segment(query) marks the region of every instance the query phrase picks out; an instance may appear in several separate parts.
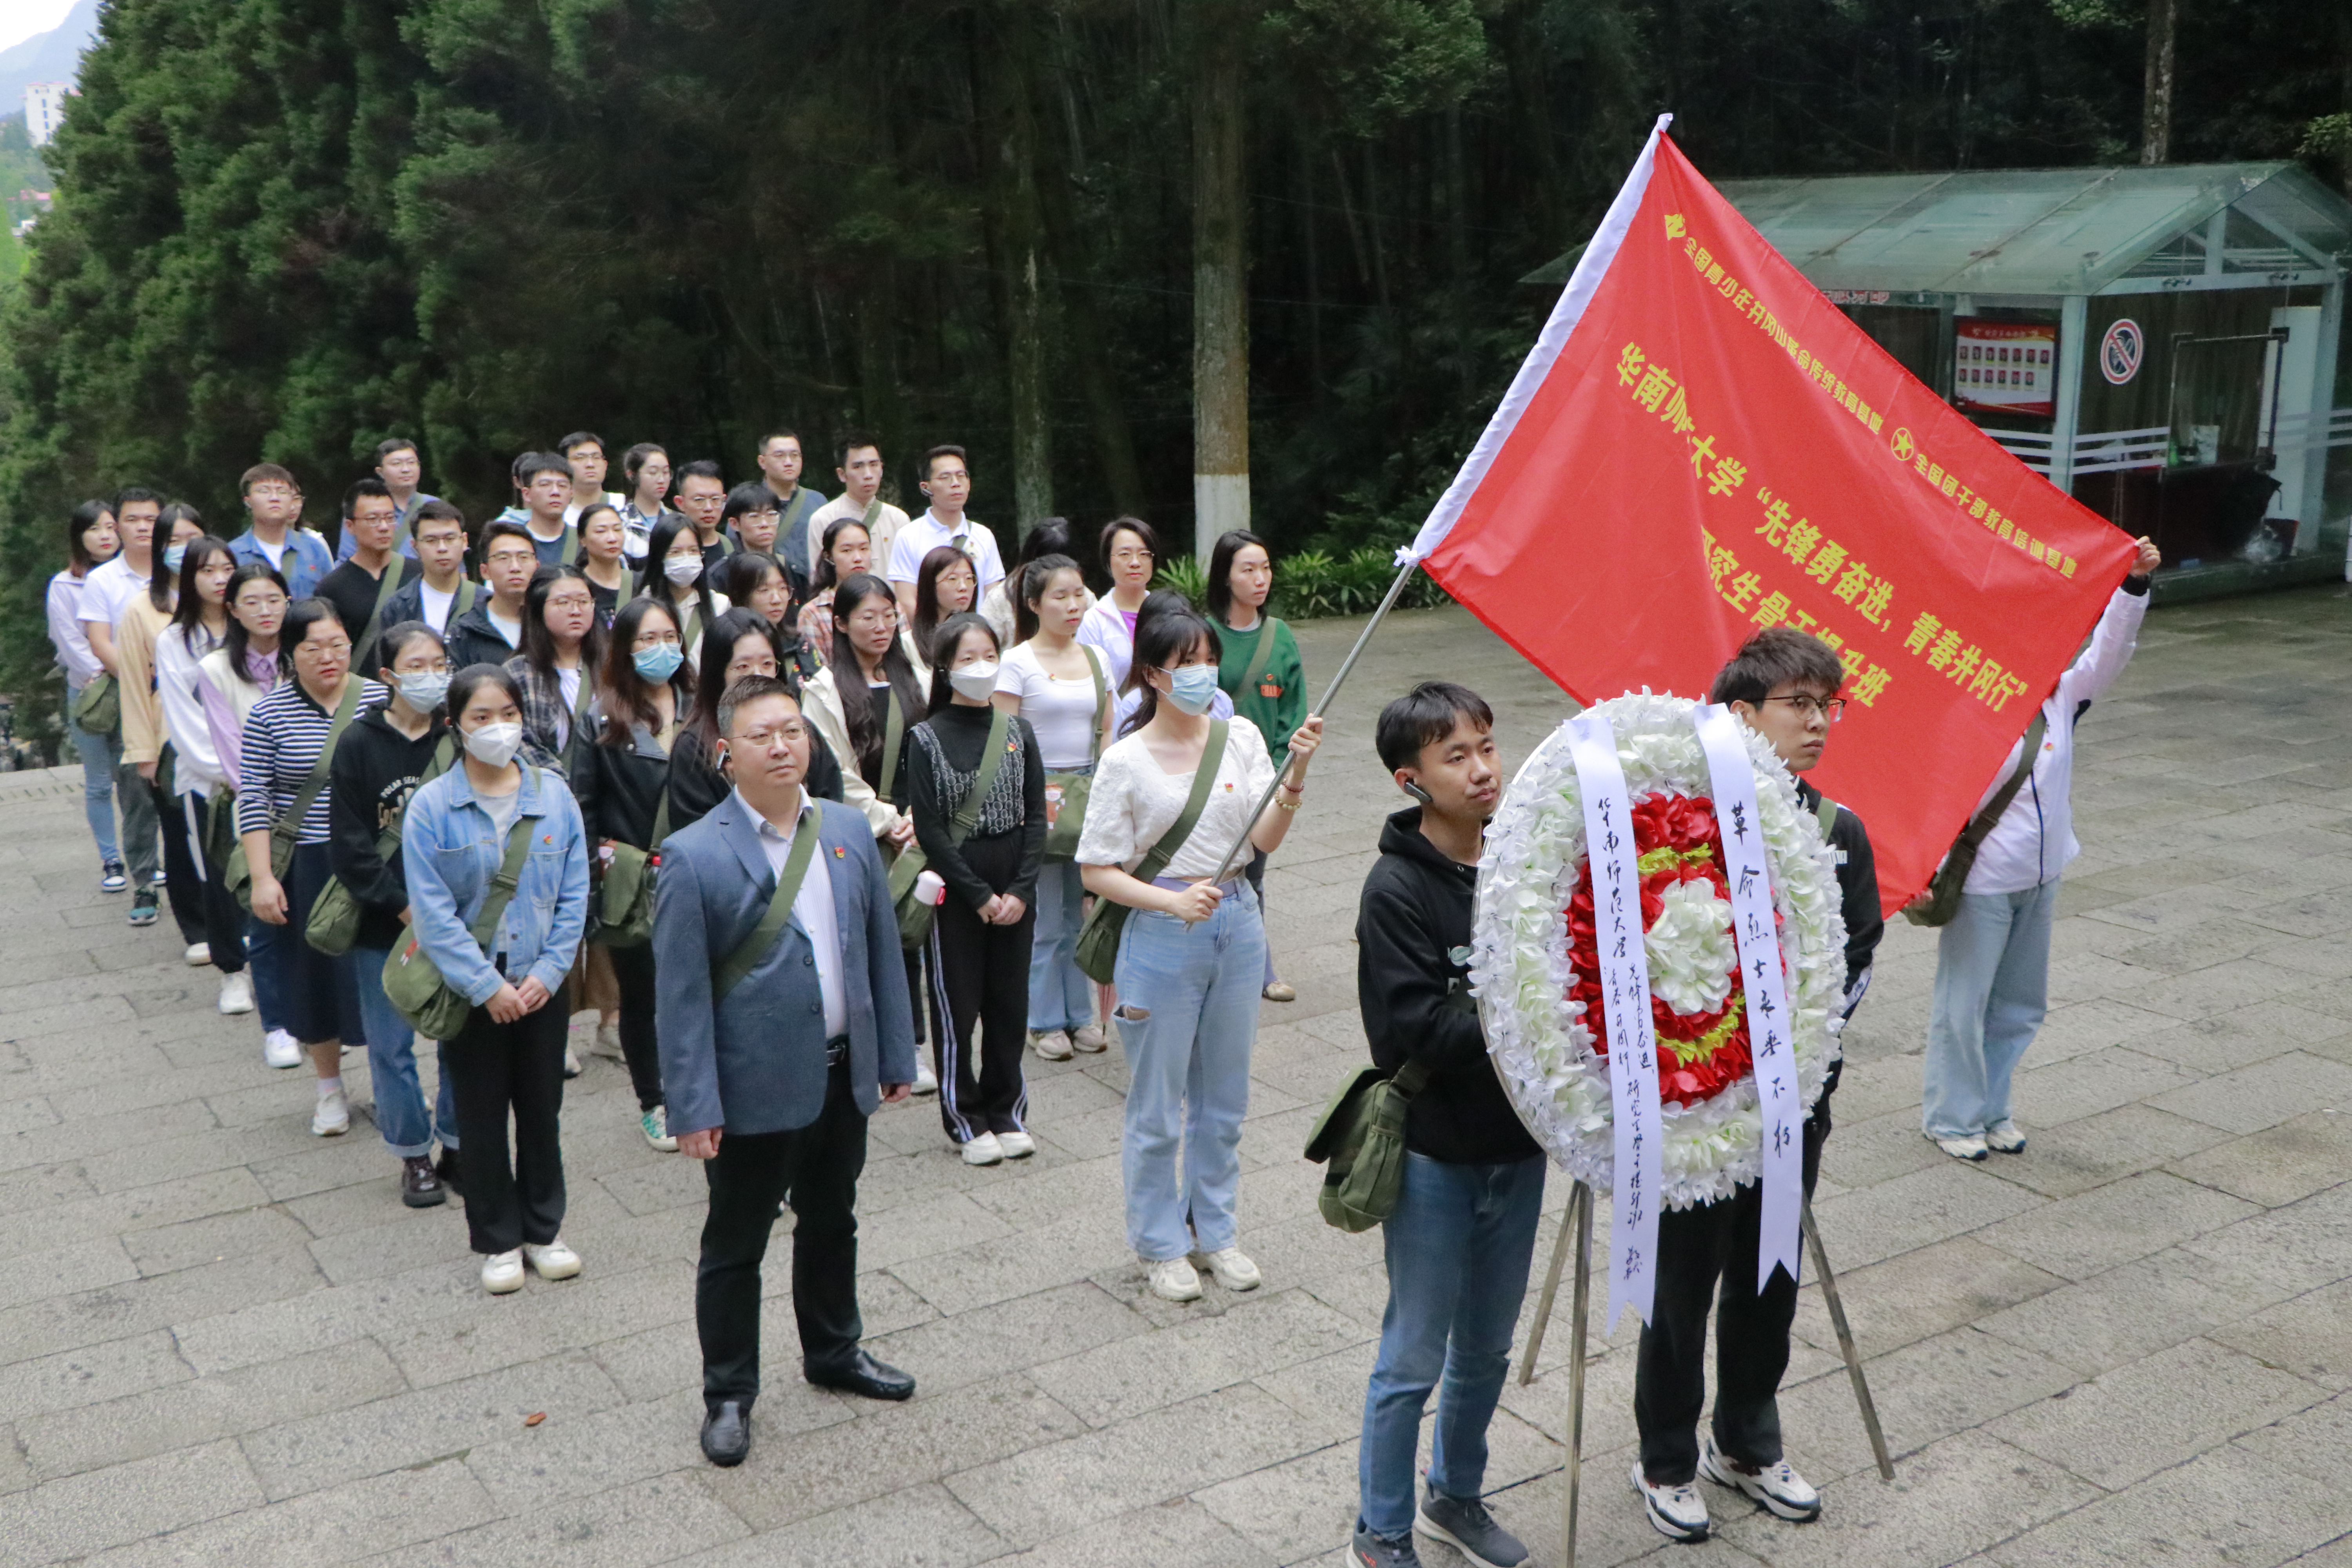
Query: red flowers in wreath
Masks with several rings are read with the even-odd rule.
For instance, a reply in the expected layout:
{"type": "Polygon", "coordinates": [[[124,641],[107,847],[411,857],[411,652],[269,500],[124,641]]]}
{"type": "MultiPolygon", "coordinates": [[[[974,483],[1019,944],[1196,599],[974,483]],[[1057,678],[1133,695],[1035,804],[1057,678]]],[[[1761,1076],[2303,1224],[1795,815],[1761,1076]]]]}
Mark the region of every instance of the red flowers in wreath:
{"type": "MultiPolygon", "coordinates": [[[[1653,1025],[1662,1049],[1658,1074],[1661,1102],[1688,1106],[1707,1100],[1750,1072],[1752,1065],[1743,989],[1736,960],[1726,968],[1730,991],[1719,1009],[1701,1015],[1679,1015],[1662,997],[1652,996],[1653,1025]]],[[[1664,912],[1665,889],[1678,882],[1710,882],[1716,896],[1729,903],[1721,837],[1710,799],[1703,796],[1651,795],[1634,805],[1631,811],[1641,876],[1643,930],[1648,931],[1664,912]]],[[[1591,868],[1588,856],[1568,910],[1570,963],[1577,978],[1569,994],[1585,1005],[1584,1022],[1592,1034],[1594,1053],[1606,1058],[1608,1043],[1598,956],[1591,868]]]]}

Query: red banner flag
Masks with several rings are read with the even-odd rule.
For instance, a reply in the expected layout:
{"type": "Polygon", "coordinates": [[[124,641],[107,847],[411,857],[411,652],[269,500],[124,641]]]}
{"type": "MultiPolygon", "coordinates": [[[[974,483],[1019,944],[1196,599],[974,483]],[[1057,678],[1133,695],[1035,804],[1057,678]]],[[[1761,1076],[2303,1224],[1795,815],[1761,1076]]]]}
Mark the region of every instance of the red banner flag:
{"type": "Polygon", "coordinates": [[[1701,177],[1664,133],[1662,119],[1489,426],[1411,549],[1435,580],[1583,704],[1641,688],[1703,698],[1717,668],[1760,626],[1789,625],[1825,639],[1845,665],[1848,707],[1813,781],[1867,822],[1889,912],[1924,887],[1999,766],[2130,568],[2135,549],[2121,531],[2032,472],[1911,374],[1832,304],[1701,177]]]}

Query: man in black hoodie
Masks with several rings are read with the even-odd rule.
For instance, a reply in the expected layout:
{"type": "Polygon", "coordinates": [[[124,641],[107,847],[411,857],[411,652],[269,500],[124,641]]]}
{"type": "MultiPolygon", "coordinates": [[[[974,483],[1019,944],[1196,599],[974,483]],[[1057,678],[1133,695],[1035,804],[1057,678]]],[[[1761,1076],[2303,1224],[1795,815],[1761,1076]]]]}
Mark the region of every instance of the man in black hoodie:
{"type": "Polygon", "coordinates": [[[1411,1536],[1417,1530],[1489,1568],[1516,1568],[1528,1554],[1479,1501],[1487,1455],[1486,1434],[1507,1370],[1511,1338],[1528,1281],[1546,1165],[1496,1079],[1465,978],[1474,899],[1486,826],[1502,786],[1489,705],[1463,686],[1432,680],[1387,705],[1377,722],[1376,750],[1400,788],[1421,804],[1390,816],[1362,892],[1358,927],[1360,1008],[1374,1063],[1413,1091],[1403,1131],[1408,1156],[1398,1204],[1382,1226],[1391,1294],[1363,1420],[1354,1558],[1365,1568],[1412,1568],[1419,1562],[1411,1536]],[[1413,1470],[1421,1415],[1442,1374],[1425,1500],[1415,1509],[1413,1470]]]}
{"type": "MultiPolygon", "coordinates": [[[[1635,1408],[1642,1449],[1633,1479],[1654,1527],[1673,1540],[1703,1540],[1710,1526],[1697,1476],[1744,1495],[1779,1518],[1802,1523],[1819,1517],[1820,1495],[1784,1459],[1776,1391],[1788,1363],[1797,1284],[1782,1271],[1760,1292],[1753,1285],[1760,1234],[1761,1185],[1754,1182],[1718,1201],[1660,1214],[1657,1284],[1652,1320],[1643,1329],[1637,1361],[1635,1408]],[[1711,1302],[1715,1308],[1718,1389],[1711,1430],[1702,1449],[1696,1427],[1704,1405],[1706,1326],[1711,1302]]],[[[1853,811],[1829,802],[1801,776],[1818,763],[1843,704],[1837,693],[1846,676],[1835,653],[1817,637],[1783,626],[1758,632],[1717,675],[1710,694],[1770,742],[1794,778],[1801,806],[1817,819],[1831,817],[1822,836],[1835,853],[1847,940],[1843,1014],[1849,1017],[1867,988],[1874,951],[1884,932],[1873,854],[1864,824],[1853,811]]],[[[1803,1128],[1802,1185],[1810,1198],[1831,1124],[1830,1100],[1841,1064],[1833,1064],[1803,1128]]]]}

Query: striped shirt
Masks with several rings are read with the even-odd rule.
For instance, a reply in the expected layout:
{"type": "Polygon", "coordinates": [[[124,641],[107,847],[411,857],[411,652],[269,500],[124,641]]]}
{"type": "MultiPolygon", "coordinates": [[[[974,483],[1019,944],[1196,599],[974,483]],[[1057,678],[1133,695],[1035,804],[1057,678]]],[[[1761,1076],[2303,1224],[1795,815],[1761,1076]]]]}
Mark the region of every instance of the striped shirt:
{"type": "MultiPolygon", "coordinates": [[[[245,722],[239,763],[236,825],[239,834],[270,830],[274,819],[289,811],[320,759],[332,726],[332,714],[318,706],[296,679],[284,680],[254,705],[245,722]]],[[[329,789],[322,787],[310,804],[297,837],[298,844],[325,844],[331,837],[329,789]]],[[[390,691],[377,681],[363,679],[353,715],[389,701],[390,691]]]]}

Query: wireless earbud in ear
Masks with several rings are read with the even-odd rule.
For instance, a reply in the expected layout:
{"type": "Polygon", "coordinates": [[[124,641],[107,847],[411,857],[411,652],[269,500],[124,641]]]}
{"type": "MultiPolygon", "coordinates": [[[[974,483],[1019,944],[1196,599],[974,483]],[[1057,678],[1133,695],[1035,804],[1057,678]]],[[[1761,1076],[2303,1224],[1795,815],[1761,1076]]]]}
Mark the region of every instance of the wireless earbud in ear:
{"type": "Polygon", "coordinates": [[[1424,805],[1433,805],[1433,797],[1415,781],[1400,781],[1402,789],[1414,799],[1424,805]]]}

